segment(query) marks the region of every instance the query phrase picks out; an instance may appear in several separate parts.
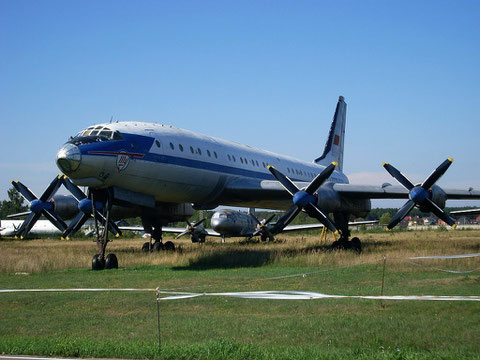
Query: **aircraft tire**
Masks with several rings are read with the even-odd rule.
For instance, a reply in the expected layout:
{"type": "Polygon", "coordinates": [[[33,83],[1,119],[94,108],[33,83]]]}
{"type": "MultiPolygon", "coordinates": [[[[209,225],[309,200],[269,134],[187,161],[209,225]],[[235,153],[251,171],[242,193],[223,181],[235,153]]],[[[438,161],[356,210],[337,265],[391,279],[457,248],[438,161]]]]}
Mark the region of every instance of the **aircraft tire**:
{"type": "Polygon", "coordinates": [[[118,269],[118,260],[115,254],[108,254],[106,258],[105,267],[105,269],[118,269]]]}
{"type": "Polygon", "coordinates": [[[164,244],[160,242],[155,242],[153,246],[152,251],[158,251],[156,252],[163,250],[164,250],[164,244]]]}
{"type": "Polygon", "coordinates": [[[142,246],[142,251],[145,252],[149,252],[150,250],[150,242],[145,242],[142,246]]]}
{"type": "Polygon", "coordinates": [[[105,262],[104,260],[100,258],[99,254],[95,254],[93,257],[92,262],[92,270],[96,270],[94,271],[100,270],[104,270],[105,266],[105,262]]]}
{"type": "Polygon", "coordinates": [[[362,251],[362,247],[360,239],[357,237],[353,237],[355,238],[352,238],[350,242],[351,242],[351,248],[355,251],[359,253],[363,252],[362,251]]]}
{"type": "Polygon", "coordinates": [[[164,245],[164,249],[167,251],[175,251],[175,246],[173,242],[169,241],[167,241],[164,245]]]}

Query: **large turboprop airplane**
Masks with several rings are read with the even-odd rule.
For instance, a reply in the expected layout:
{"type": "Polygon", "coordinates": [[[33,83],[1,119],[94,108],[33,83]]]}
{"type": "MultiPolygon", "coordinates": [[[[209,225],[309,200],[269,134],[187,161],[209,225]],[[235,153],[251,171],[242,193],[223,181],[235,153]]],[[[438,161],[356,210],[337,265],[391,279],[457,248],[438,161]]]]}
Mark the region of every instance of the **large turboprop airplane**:
{"type": "MultiPolygon", "coordinates": [[[[431,212],[452,226],[456,222],[443,209],[447,199],[480,199],[480,191],[471,190],[454,190],[442,189],[435,184],[452,162],[451,158],[446,160],[421,184],[415,185],[390,164],[384,163],[386,169],[402,186],[373,186],[351,185],[343,171],[343,155],[345,138],[346,106],[344,98],[340,95],[323,154],[312,162],[305,161],[162,124],[138,122],[126,122],[108,123],[90,126],[68,140],[57,153],[56,161],[59,168],[77,186],[88,187],[89,193],[79,200],[83,209],[91,209],[95,214],[100,206],[103,210],[108,224],[112,205],[117,204],[142,209],[142,220],[146,231],[151,233],[155,241],[160,242],[162,229],[174,215],[178,217],[187,204],[193,204],[195,209],[212,209],[220,205],[274,209],[287,209],[286,214],[276,222],[280,231],[302,210],[318,220],[330,230],[340,232],[340,243],[344,247],[351,247],[348,219],[352,216],[363,217],[371,210],[371,198],[408,198],[407,202],[392,219],[387,228],[392,229],[415,206],[424,211],[431,212]],[[153,216],[157,207],[168,208],[172,211],[161,216],[153,216]],[[334,221],[329,218],[328,213],[333,213],[334,221]]],[[[105,257],[105,249],[108,242],[108,231],[102,237],[98,236],[99,254],[95,255],[92,264],[93,269],[102,269],[110,263],[116,264],[116,257],[110,262],[105,257]]],[[[66,231],[65,236],[77,226],[73,222],[66,231]]]]}

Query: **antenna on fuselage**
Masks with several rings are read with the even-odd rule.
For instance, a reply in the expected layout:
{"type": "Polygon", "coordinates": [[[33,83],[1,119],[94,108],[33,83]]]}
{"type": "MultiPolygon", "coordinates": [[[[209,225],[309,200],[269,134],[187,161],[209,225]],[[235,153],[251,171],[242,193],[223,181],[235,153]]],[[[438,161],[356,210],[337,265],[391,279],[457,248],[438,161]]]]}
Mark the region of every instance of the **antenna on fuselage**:
{"type": "Polygon", "coordinates": [[[110,119],[109,123],[112,123],[113,119],[113,114],[110,119]]]}

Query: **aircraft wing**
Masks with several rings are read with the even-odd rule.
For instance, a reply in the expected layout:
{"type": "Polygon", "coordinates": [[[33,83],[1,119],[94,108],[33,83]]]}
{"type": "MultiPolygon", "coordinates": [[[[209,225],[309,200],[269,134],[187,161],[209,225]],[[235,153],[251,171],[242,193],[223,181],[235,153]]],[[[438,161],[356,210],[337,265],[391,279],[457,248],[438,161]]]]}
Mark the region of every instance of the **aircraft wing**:
{"type": "MultiPolygon", "coordinates": [[[[257,180],[259,181],[239,179],[228,184],[225,189],[225,196],[235,199],[242,200],[257,200],[266,201],[270,200],[275,201],[278,206],[278,201],[285,200],[287,208],[291,203],[291,197],[279,182],[274,180],[257,180]]],[[[332,188],[343,196],[352,198],[373,199],[404,199],[408,198],[408,191],[403,186],[391,185],[367,185],[345,184],[337,184],[327,183],[323,186],[332,188]]],[[[448,200],[480,199],[480,191],[472,188],[462,189],[456,189],[442,188],[447,195],[448,200]]],[[[298,188],[304,188],[310,184],[307,182],[294,182],[298,188]]]]}
{"type": "MultiPolygon", "coordinates": [[[[183,232],[187,229],[184,228],[172,227],[162,227],[162,232],[169,233],[176,233],[178,234],[183,232]]],[[[137,231],[141,232],[145,230],[144,229],[143,226],[119,226],[119,229],[125,231],[137,231]]],[[[214,236],[219,237],[222,235],[212,230],[214,229],[204,229],[207,233],[208,236],[214,236]]]]}
{"type": "MultiPolygon", "coordinates": [[[[315,229],[319,229],[324,227],[324,225],[319,223],[314,223],[314,224],[292,225],[286,226],[281,232],[297,231],[315,229]]],[[[354,226],[371,224],[375,224],[379,222],[379,220],[366,220],[368,221],[349,222],[349,226],[354,226]]]]}
{"type": "Polygon", "coordinates": [[[463,210],[453,211],[449,213],[452,215],[476,215],[480,214],[480,209],[471,209],[467,210],[463,210]]]}
{"type": "MultiPolygon", "coordinates": [[[[389,185],[378,186],[374,185],[337,184],[333,184],[333,189],[344,196],[355,198],[386,199],[401,199],[408,198],[408,190],[401,186],[389,185]]],[[[457,189],[441,188],[446,193],[448,200],[476,199],[480,199],[480,190],[476,190],[471,188],[467,189],[457,189]]]]}

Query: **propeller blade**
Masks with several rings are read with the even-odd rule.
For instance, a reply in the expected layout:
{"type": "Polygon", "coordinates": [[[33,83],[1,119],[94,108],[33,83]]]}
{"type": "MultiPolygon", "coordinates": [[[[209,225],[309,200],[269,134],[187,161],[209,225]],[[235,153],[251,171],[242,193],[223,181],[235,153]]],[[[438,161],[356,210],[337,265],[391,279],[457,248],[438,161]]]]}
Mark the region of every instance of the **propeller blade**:
{"type": "Polygon", "coordinates": [[[277,215],[275,214],[271,215],[266,221],[265,219],[265,223],[262,225],[266,225],[277,215]]]}
{"type": "Polygon", "coordinates": [[[19,230],[20,238],[22,238],[27,235],[37,221],[41,216],[41,213],[34,213],[32,211],[32,213],[24,222],[19,230]],[[23,226],[23,230],[22,228],[23,226]]]}
{"type": "Polygon", "coordinates": [[[192,225],[193,227],[194,228],[206,221],[206,218],[204,218],[200,220],[192,225]]]}
{"type": "Polygon", "coordinates": [[[268,165],[270,166],[267,166],[268,169],[272,174],[281,184],[292,196],[297,192],[299,191],[298,187],[286,176],[282,173],[272,166],[268,165]]]}
{"type": "Polygon", "coordinates": [[[387,225],[387,229],[390,230],[394,227],[406,216],[407,216],[410,211],[414,208],[415,204],[415,202],[411,200],[408,200],[399,210],[394,216],[391,220],[389,224],[387,225]]]}
{"type": "Polygon", "coordinates": [[[55,212],[48,210],[43,210],[42,213],[54,226],[62,232],[66,230],[68,226],[55,212]]]}
{"type": "MultiPolygon", "coordinates": [[[[116,237],[120,236],[122,233],[121,231],[115,222],[111,219],[109,219],[108,226],[108,230],[116,237]]],[[[96,215],[97,219],[101,222],[103,226],[105,226],[106,220],[106,219],[97,209],[96,211],[96,215]]]]}
{"type": "Polygon", "coordinates": [[[334,233],[338,233],[338,231],[332,220],[314,205],[315,204],[309,203],[305,208],[305,209],[309,216],[310,216],[317,219],[331,231],[334,233]]]}
{"type": "Polygon", "coordinates": [[[79,202],[87,197],[81,189],[71,181],[68,177],[64,176],[64,178],[63,182],[65,186],[75,198],[78,202],[79,202]]]}
{"type": "Polygon", "coordinates": [[[39,200],[43,202],[45,202],[51,199],[51,198],[57,191],[62,184],[63,182],[63,177],[62,175],[58,175],[50,184],[45,191],[44,191],[39,200]]]}
{"type": "Polygon", "coordinates": [[[77,232],[84,224],[90,217],[90,216],[82,212],[79,212],[79,213],[75,218],[70,224],[68,228],[64,231],[63,236],[63,238],[68,239],[70,235],[71,235],[77,232]]]}
{"type": "Polygon", "coordinates": [[[183,231],[183,232],[176,236],[176,240],[177,239],[189,233],[190,232],[188,228],[187,230],[183,231]]]}
{"type": "Polygon", "coordinates": [[[19,236],[23,236],[22,235],[27,224],[31,222],[35,215],[34,211],[33,213],[32,211],[28,216],[21,224],[16,230],[14,234],[15,237],[19,236]]]}
{"type": "Polygon", "coordinates": [[[431,200],[430,199],[426,199],[427,206],[428,206],[430,211],[435,214],[438,218],[442,220],[449,225],[453,227],[456,227],[456,223],[454,219],[431,200]]]}
{"type": "Polygon", "coordinates": [[[28,202],[32,202],[32,201],[37,199],[37,196],[27,187],[20,182],[18,181],[11,181],[12,185],[28,202]]]}
{"type": "Polygon", "coordinates": [[[295,205],[292,205],[283,216],[279,218],[279,219],[271,231],[274,234],[281,232],[298,214],[301,210],[302,209],[295,205]]]}
{"type": "Polygon", "coordinates": [[[447,170],[451,164],[452,164],[453,160],[452,158],[448,158],[434,170],[430,176],[425,180],[421,186],[425,189],[427,190],[431,188],[447,170]]]}
{"type": "Polygon", "coordinates": [[[310,194],[314,194],[326,180],[330,177],[338,163],[334,162],[333,162],[325,168],[322,172],[315,177],[313,181],[309,184],[305,190],[306,192],[310,194]]]}
{"type": "Polygon", "coordinates": [[[393,177],[399,182],[406,188],[410,191],[414,186],[411,181],[404,176],[401,172],[394,167],[388,163],[383,163],[383,166],[390,174],[393,177]]]}

